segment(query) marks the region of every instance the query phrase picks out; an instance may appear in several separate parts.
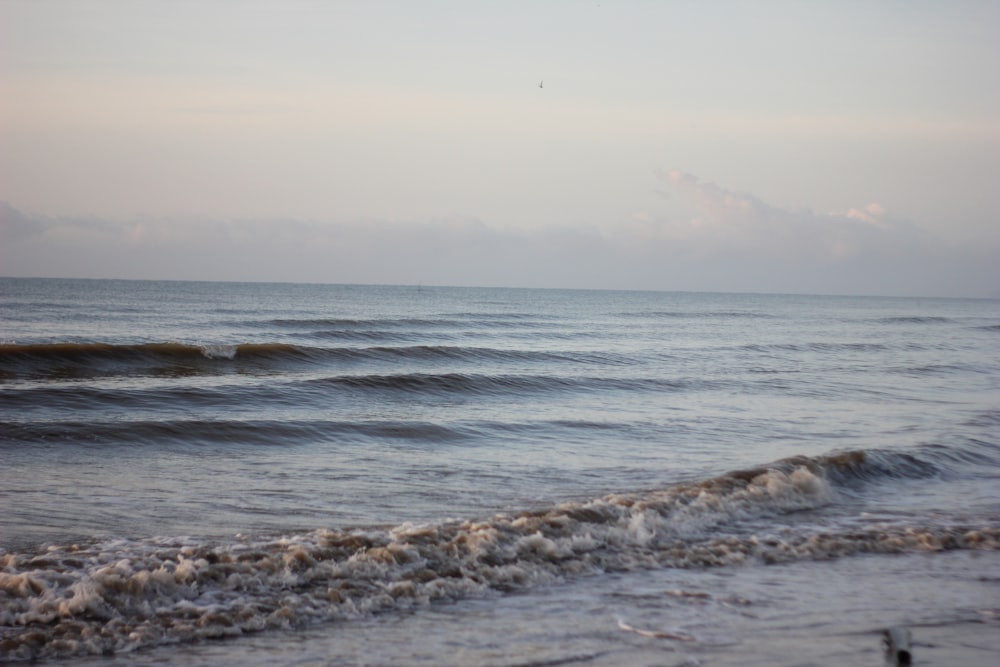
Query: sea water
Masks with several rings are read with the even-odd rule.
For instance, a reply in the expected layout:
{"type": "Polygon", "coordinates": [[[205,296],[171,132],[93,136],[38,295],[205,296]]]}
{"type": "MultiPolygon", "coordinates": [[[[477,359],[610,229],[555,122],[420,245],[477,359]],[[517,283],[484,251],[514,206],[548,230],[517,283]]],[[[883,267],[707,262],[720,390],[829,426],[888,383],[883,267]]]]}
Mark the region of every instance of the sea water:
{"type": "Polygon", "coordinates": [[[373,286],[1,279],[0,284],[0,661],[57,660],[62,664],[347,665],[725,665],[883,664],[880,633],[889,626],[908,627],[917,664],[995,665],[1000,633],[1000,310],[991,300],[373,286]]]}

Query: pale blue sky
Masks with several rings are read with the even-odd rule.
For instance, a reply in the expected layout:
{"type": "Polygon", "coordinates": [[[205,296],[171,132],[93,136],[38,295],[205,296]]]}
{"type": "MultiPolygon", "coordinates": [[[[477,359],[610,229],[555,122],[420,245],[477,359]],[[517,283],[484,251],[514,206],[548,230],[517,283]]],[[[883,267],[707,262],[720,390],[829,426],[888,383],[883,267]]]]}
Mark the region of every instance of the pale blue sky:
{"type": "Polygon", "coordinates": [[[430,283],[987,295],[1000,289],[1000,197],[995,186],[1000,170],[1000,2],[651,2],[603,0],[596,2],[337,2],[0,0],[0,223],[3,228],[0,274],[430,283]]]}

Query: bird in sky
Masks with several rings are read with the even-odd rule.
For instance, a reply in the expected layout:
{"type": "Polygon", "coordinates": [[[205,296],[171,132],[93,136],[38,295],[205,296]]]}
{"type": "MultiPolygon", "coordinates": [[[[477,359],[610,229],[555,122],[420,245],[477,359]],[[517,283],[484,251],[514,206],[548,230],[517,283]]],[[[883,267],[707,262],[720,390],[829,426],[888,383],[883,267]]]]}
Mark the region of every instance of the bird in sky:
{"type": "Polygon", "coordinates": [[[540,81],[539,86],[539,88],[543,88],[543,85],[544,81],[540,81]]]}

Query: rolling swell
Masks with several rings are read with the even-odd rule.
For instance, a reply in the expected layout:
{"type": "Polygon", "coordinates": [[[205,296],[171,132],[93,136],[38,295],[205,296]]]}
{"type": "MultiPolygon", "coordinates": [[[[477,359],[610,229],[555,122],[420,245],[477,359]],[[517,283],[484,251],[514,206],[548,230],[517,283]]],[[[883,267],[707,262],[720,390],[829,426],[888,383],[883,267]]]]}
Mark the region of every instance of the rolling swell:
{"type": "Polygon", "coordinates": [[[365,342],[404,342],[434,341],[529,332],[533,335],[557,333],[563,329],[559,323],[541,317],[491,316],[481,313],[474,317],[412,318],[393,319],[389,318],[367,319],[283,319],[273,320],[268,324],[297,336],[307,336],[319,339],[365,342]]]}
{"type": "Polygon", "coordinates": [[[521,328],[533,326],[550,326],[557,319],[537,313],[505,313],[469,312],[430,318],[422,317],[392,318],[279,318],[270,320],[271,325],[292,328],[311,328],[318,327],[340,329],[356,329],[365,330],[374,327],[386,329],[403,329],[407,330],[464,327],[490,327],[507,326],[521,328]]]}
{"type": "Polygon", "coordinates": [[[755,319],[778,319],[773,314],[755,311],[699,311],[653,311],[625,312],[619,313],[619,317],[645,319],[649,318],[656,319],[722,319],[726,320],[755,319]]]}
{"type": "Polygon", "coordinates": [[[889,317],[881,318],[877,321],[887,324],[915,324],[919,325],[930,324],[943,324],[952,322],[951,318],[936,316],[898,316],[894,317],[889,317]]]}
{"type": "Polygon", "coordinates": [[[970,525],[909,521],[814,527],[798,523],[760,535],[746,529],[748,519],[772,517],[772,527],[781,528],[782,516],[837,502],[838,476],[875,483],[892,454],[873,462],[869,452],[853,451],[821,457],[794,457],[769,465],[647,492],[611,495],[513,514],[498,514],[484,519],[349,530],[318,529],[277,538],[241,539],[220,543],[177,538],[118,540],[50,547],[41,551],[0,553],[0,660],[9,661],[128,651],[161,644],[174,644],[415,608],[439,601],[529,589],[562,579],[654,567],[699,568],[849,557],[857,554],[1000,548],[1000,524],[970,525]]]}
{"type": "Polygon", "coordinates": [[[377,420],[371,421],[301,420],[215,420],[193,419],[165,420],[136,420],[102,422],[49,422],[43,425],[11,423],[0,423],[0,443],[37,444],[49,442],[89,444],[94,446],[123,445],[140,448],[151,443],[173,443],[192,448],[218,444],[249,445],[266,445],[284,447],[307,441],[313,442],[356,437],[380,439],[404,439],[416,441],[447,442],[467,437],[461,429],[426,422],[377,420]]]}
{"type": "Polygon", "coordinates": [[[690,378],[620,378],[586,375],[463,373],[414,373],[382,374],[361,373],[299,378],[284,376],[274,382],[266,375],[256,382],[243,381],[232,385],[199,386],[188,383],[158,382],[150,386],[133,386],[115,382],[89,384],[73,382],[24,388],[5,396],[5,407],[23,414],[47,414],[54,410],[87,412],[106,411],[117,413],[169,415],[184,411],[231,410],[238,414],[249,410],[273,412],[290,409],[342,407],[373,399],[427,402],[445,397],[466,398],[501,402],[534,394],[540,396],[572,393],[589,393],[606,391],[666,393],[711,389],[719,385],[718,381],[690,378]]]}
{"type": "Polygon", "coordinates": [[[208,371],[225,367],[224,362],[236,362],[253,365],[265,366],[269,363],[284,361],[306,361],[314,357],[311,349],[280,343],[251,343],[235,345],[215,344],[196,345],[172,342],[158,343],[122,344],[89,343],[11,344],[0,345],[0,379],[97,377],[121,375],[177,375],[189,371],[208,371]]]}
{"type": "Polygon", "coordinates": [[[203,374],[215,375],[252,370],[260,372],[294,370],[295,366],[329,365],[350,362],[434,362],[447,361],[464,362],[529,363],[562,362],[593,365],[628,365],[639,363],[637,359],[618,353],[603,352],[545,351],[450,345],[411,345],[352,347],[318,347],[282,343],[202,344],[198,345],[169,342],[136,344],[72,343],[36,344],[0,344],[0,381],[23,378],[63,379],[143,375],[163,377],[203,374]]]}
{"type": "Polygon", "coordinates": [[[680,391],[691,388],[695,382],[681,379],[673,380],[658,378],[611,378],[603,376],[570,376],[510,374],[450,373],[433,374],[410,373],[409,374],[338,376],[307,381],[308,385],[329,388],[346,388],[369,391],[385,394],[398,393],[427,395],[434,394],[477,395],[502,397],[512,393],[520,394],[565,391],[604,391],[611,390],[634,391],[680,391]]]}

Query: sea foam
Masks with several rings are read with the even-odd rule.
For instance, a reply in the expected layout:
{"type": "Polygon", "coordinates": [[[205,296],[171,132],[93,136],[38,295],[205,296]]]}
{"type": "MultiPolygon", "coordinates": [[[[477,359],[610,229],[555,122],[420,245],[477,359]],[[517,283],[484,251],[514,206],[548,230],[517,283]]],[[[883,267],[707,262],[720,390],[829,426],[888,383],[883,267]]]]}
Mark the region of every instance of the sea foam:
{"type": "Polygon", "coordinates": [[[923,550],[1000,548],[999,527],[883,524],[821,531],[807,524],[775,535],[740,530],[744,521],[830,504],[838,492],[827,479],[832,468],[861,464],[861,453],[849,457],[800,458],[643,494],[613,495],[512,515],[500,514],[481,520],[399,525],[390,529],[316,530],[269,540],[242,539],[226,543],[186,542],[174,539],[124,540],[49,548],[42,553],[5,553],[0,556],[0,660],[27,660],[78,654],[130,651],[142,647],[290,627],[426,605],[437,601],[526,589],[572,577],[649,567],[700,568],[847,556],[858,553],[892,553],[923,550]]]}

